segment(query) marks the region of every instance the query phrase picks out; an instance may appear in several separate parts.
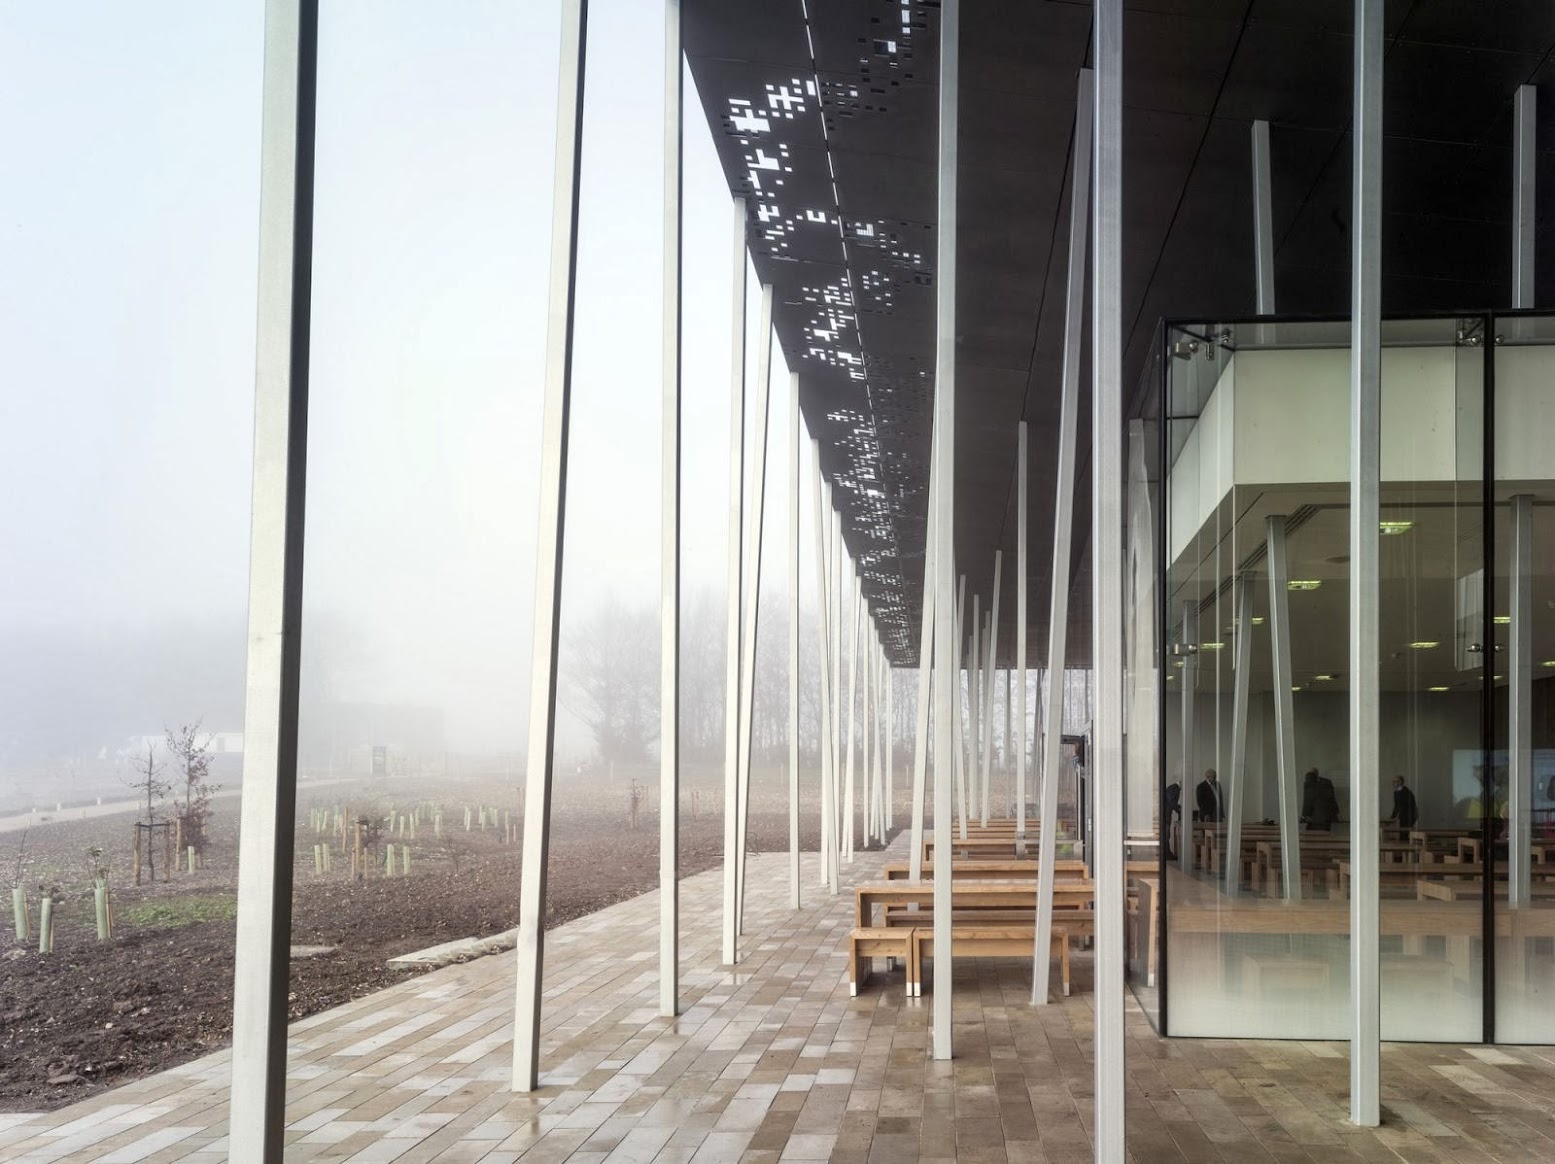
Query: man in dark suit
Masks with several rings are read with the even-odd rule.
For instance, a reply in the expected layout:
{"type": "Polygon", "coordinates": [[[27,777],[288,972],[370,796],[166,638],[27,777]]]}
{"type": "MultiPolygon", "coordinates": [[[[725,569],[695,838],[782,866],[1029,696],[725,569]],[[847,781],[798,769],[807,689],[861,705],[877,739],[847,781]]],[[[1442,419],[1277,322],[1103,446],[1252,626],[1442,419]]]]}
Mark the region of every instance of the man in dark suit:
{"type": "Polygon", "coordinates": [[[1196,787],[1195,793],[1198,821],[1218,823],[1225,818],[1220,786],[1214,769],[1207,769],[1204,778],[1196,787]]]}
{"type": "Polygon", "coordinates": [[[1339,814],[1338,802],[1332,781],[1320,775],[1317,769],[1313,768],[1306,773],[1304,783],[1301,819],[1305,822],[1310,831],[1330,831],[1339,814]]]}
{"type": "Polygon", "coordinates": [[[1396,775],[1392,780],[1393,800],[1392,815],[1387,819],[1387,823],[1396,823],[1399,828],[1405,830],[1412,829],[1418,821],[1418,808],[1416,799],[1412,791],[1408,788],[1402,775],[1396,775]]]}

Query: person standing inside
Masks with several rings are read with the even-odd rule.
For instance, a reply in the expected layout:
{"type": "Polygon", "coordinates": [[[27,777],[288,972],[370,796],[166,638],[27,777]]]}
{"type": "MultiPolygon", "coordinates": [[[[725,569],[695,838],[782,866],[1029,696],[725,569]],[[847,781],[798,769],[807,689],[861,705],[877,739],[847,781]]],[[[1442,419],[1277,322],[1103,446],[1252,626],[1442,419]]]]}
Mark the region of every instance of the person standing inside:
{"type": "Polygon", "coordinates": [[[1214,769],[1207,769],[1203,780],[1197,785],[1195,790],[1197,817],[1201,822],[1218,823],[1224,819],[1224,812],[1220,786],[1214,769]]]}
{"type": "Polygon", "coordinates": [[[1180,820],[1182,787],[1181,783],[1173,781],[1165,790],[1162,815],[1161,833],[1167,849],[1168,860],[1177,860],[1177,834],[1175,826],[1180,820]]]}
{"type": "Polygon", "coordinates": [[[1393,823],[1403,830],[1413,829],[1418,820],[1418,808],[1416,799],[1412,791],[1408,788],[1402,775],[1396,775],[1392,782],[1393,799],[1392,814],[1385,823],[1393,823]]]}
{"type": "Polygon", "coordinates": [[[1301,819],[1311,831],[1330,831],[1339,814],[1338,802],[1332,781],[1320,775],[1317,768],[1312,768],[1305,775],[1301,819]]]}

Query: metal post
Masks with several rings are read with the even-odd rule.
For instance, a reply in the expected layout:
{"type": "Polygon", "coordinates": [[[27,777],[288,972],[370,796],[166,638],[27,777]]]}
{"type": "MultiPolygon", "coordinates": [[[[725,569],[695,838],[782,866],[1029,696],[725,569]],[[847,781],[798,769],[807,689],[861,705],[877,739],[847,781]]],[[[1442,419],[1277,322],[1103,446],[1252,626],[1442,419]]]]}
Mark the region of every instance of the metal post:
{"type": "Polygon", "coordinates": [[[311,266],[318,23],[317,0],[267,0],[265,8],[260,175],[260,207],[245,723],[233,1027],[234,1049],[230,1093],[230,1158],[247,1164],[278,1164],[284,1154],[286,1035],[293,865],[310,347],[311,266]]]}
{"type": "Polygon", "coordinates": [[[1095,958],[1095,1148],[1098,1161],[1124,1160],[1124,997],[1123,760],[1122,483],[1122,313],[1121,304],[1123,16],[1121,0],[1097,0],[1093,7],[1096,74],[1096,121],[1093,202],[1095,222],[1092,329],[1093,411],[1093,664],[1096,692],[1094,715],[1094,849],[1096,933],[1095,958]]]}
{"type": "Polygon", "coordinates": [[[1269,135],[1269,121],[1254,119],[1251,130],[1253,173],[1256,295],[1256,310],[1259,315],[1275,314],[1274,260],[1269,135]]]}
{"type": "Polygon", "coordinates": [[[1180,642],[1182,648],[1181,733],[1181,761],[1182,765],[1180,799],[1181,834],[1178,859],[1184,872],[1191,872],[1193,865],[1193,843],[1192,815],[1194,802],[1190,799],[1196,786],[1196,694],[1198,671],[1197,649],[1198,600],[1187,600],[1182,603],[1182,624],[1180,642]]]}
{"type": "Polygon", "coordinates": [[[993,745],[993,708],[997,658],[997,636],[1000,600],[1002,561],[1002,550],[996,550],[991,603],[986,640],[986,663],[983,680],[984,694],[982,752],[982,821],[986,825],[990,816],[991,784],[993,745]]]}
{"type": "Polygon", "coordinates": [[[1380,1119],[1380,991],[1378,834],[1379,820],[1379,642],[1380,344],[1383,52],[1384,0],[1355,0],[1353,149],[1351,410],[1350,421],[1350,698],[1349,765],[1351,776],[1351,975],[1351,1120],[1359,1126],[1378,1126],[1380,1119]]]}
{"type": "Polygon", "coordinates": [[[744,481],[746,245],[747,206],[744,197],[734,197],[731,364],[730,456],[728,513],[725,732],[723,894],[722,959],[727,966],[737,962],[737,881],[739,758],[742,570],[744,481]]]}
{"type": "Polygon", "coordinates": [[[1514,108],[1513,153],[1514,157],[1513,258],[1513,307],[1519,309],[1535,307],[1535,249],[1537,222],[1536,183],[1536,86],[1523,84],[1518,90],[1514,108]]]}
{"type": "Polygon", "coordinates": [[[1226,839],[1224,852],[1226,865],[1224,872],[1225,891],[1228,896],[1237,896],[1240,888],[1240,846],[1244,788],[1246,783],[1246,762],[1250,693],[1253,584],[1250,576],[1236,577],[1234,582],[1236,598],[1233,693],[1233,713],[1231,755],[1224,793],[1226,839]]]}
{"type": "Polygon", "coordinates": [[[800,552],[800,476],[801,442],[798,374],[790,374],[789,510],[789,773],[789,832],[791,903],[796,911],[802,905],[799,802],[800,796],[800,552]]]}
{"type": "Polygon", "coordinates": [[[1057,436],[1055,497],[1047,669],[1048,687],[1041,734],[1040,799],[1038,819],[1039,887],[1031,1003],[1044,1006],[1048,1001],[1053,902],[1051,889],[1055,878],[1058,784],[1062,742],[1064,682],[1077,451],[1076,444],[1084,298],[1095,90],[1092,70],[1081,69],[1077,89],[1070,208],[1059,430],[1057,436]]]}
{"type": "Polygon", "coordinates": [[[768,453],[768,419],[770,414],[773,290],[771,284],[762,284],[759,317],[757,377],[757,409],[753,450],[754,458],[748,476],[748,490],[752,513],[744,532],[742,580],[744,590],[741,647],[740,737],[736,859],[736,934],[743,933],[749,790],[751,778],[755,667],[759,633],[760,569],[764,531],[764,503],[768,453]]]}
{"type": "Polygon", "coordinates": [[[829,658],[831,613],[828,593],[825,506],[823,498],[825,486],[820,467],[819,441],[812,437],[811,444],[816,473],[814,499],[818,609],[818,658],[820,674],[820,703],[819,746],[822,774],[820,836],[822,881],[833,895],[838,891],[834,830],[835,818],[831,806],[835,785],[835,764],[830,742],[832,732],[831,677],[829,658]]]}
{"type": "Polygon", "coordinates": [[[1272,656],[1278,791],[1281,840],[1283,897],[1291,902],[1301,897],[1300,864],[1299,802],[1295,756],[1290,624],[1285,515],[1272,515],[1266,518],[1269,595],[1270,644],[1272,656]]]}
{"type": "Polygon", "coordinates": [[[586,0],[568,0],[563,9],[559,78],[546,363],[546,393],[543,417],[529,721],[517,955],[512,1090],[533,1092],[539,1085],[539,1044],[544,963],[544,934],[557,682],[571,391],[587,10],[586,0]]]}
{"type": "MultiPolygon", "coordinates": [[[[938,121],[938,207],[936,303],[936,338],[932,496],[935,504],[934,547],[936,626],[952,627],[951,593],[955,573],[953,532],[955,387],[957,195],[959,64],[959,0],[942,0],[938,121]]],[[[935,988],[931,1015],[933,1059],[946,1061],[952,1057],[953,952],[951,947],[952,861],[944,847],[952,811],[950,775],[955,737],[943,728],[951,722],[953,687],[959,643],[953,634],[934,635],[937,677],[935,694],[935,831],[942,847],[934,867],[935,988]]]]}
{"type": "Polygon", "coordinates": [[[1015,780],[1017,831],[1021,857],[1025,854],[1026,808],[1028,791],[1027,776],[1028,731],[1027,726],[1027,665],[1028,643],[1027,609],[1028,563],[1027,531],[1028,525],[1028,422],[1021,420],[1017,430],[1017,527],[1016,640],[1014,644],[1017,698],[1016,717],[1018,725],[1014,743],[1016,757],[1015,780]]]}
{"type": "MultiPolygon", "coordinates": [[[[1509,580],[1509,613],[1511,617],[1508,666],[1508,775],[1509,905],[1522,906],[1530,901],[1530,843],[1533,784],[1532,737],[1533,495],[1520,493],[1510,499],[1511,537],[1511,566],[1509,580]]],[[[1492,790],[1482,789],[1483,803],[1488,804],[1492,790]]]]}
{"type": "Polygon", "coordinates": [[[678,944],[679,918],[678,873],[680,609],[681,349],[681,221],[683,209],[683,172],[681,150],[683,101],[680,0],[665,0],[665,66],[663,269],[663,369],[662,394],[661,537],[660,908],[660,1015],[673,1018],[678,1012],[678,944]]]}

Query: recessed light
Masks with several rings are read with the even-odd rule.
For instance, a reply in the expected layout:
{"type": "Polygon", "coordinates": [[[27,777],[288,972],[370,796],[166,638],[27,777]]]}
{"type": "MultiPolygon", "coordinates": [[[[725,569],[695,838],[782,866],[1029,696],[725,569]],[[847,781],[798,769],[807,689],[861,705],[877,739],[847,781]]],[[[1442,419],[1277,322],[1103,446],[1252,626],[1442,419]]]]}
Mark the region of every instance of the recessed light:
{"type": "Polygon", "coordinates": [[[1302,685],[1293,685],[1291,688],[1292,692],[1298,692],[1302,690],[1302,685]]]}
{"type": "Polygon", "coordinates": [[[1253,625],[1263,625],[1266,619],[1262,616],[1253,616],[1251,620],[1253,625]]]}
{"type": "Polygon", "coordinates": [[[1425,650],[1434,649],[1440,646],[1439,641],[1427,640],[1420,640],[1409,643],[1410,648],[1416,650],[1425,650]]]}
{"type": "Polygon", "coordinates": [[[1550,660],[1546,660],[1541,663],[1541,666],[1548,668],[1555,668],[1555,659],[1550,660]]]}
{"type": "Polygon", "coordinates": [[[1181,668],[1185,666],[1185,660],[1179,659],[1174,660],[1174,667],[1181,668]]]}
{"type": "Polygon", "coordinates": [[[1493,676],[1493,681],[1499,682],[1505,679],[1504,675],[1497,674],[1493,676]]]}
{"type": "Polygon", "coordinates": [[[1298,580],[1293,579],[1287,582],[1287,586],[1288,590],[1297,591],[1310,591],[1315,590],[1321,587],[1323,581],[1314,579],[1298,580]]]}
{"type": "Polygon", "coordinates": [[[1495,615],[1493,618],[1493,623],[1499,625],[1510,625],[1512,620],[1510,615],[1495,615]]]}
{"type": "Polygon", "coordinates": [[[1318,674],[1313,677],[1314,681],[1321,682],[1325,682],[1332,681],[1334,677],[1332,674],[1318,674]]]}
{"type": "Polygon", "coordinates": [[[1200,650],[1218,650],[1223,649],[1224,643],[1220,641],[1208,641],[1200,644],[1200,650]]]}
{"type": "Polygon", "coordinates": [[[1415,522],[1406,520],[1385,520],[1379,522],[1379,530],[1382,536],[1397,536],[1409,532],[1412,528],[1415,522]]]}
{"type": "Polygon", "coordinates": [[[1430,686],[1427,691],[1434,692],[1447,692],[1450,688],[1446,686],[1430,686]]]}

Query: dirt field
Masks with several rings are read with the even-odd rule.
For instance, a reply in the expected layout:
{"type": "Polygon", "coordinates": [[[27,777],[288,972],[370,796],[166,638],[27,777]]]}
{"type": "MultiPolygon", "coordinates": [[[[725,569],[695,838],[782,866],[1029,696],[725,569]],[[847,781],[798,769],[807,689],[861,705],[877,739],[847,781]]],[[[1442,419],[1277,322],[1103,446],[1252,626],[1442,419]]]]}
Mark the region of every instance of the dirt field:
{"type": "MultiPolygon", "coordinates": [[[[158,881],[135,888],[130,882],[131,815],[51,823],[29,830],[21,871],[36,927],[39,886],[55,888],[56,934],[52,955],[18,943],[8,920],[0,955],[0,1111],[49,1110],[142,1074],[166,1069],[229,1044],[231,1028],[237,838],[235,801],[219,802],[204,867],[163,880],[163,857],[157,851],[158,881]],[[112,870],[115,934],[109,942],[97,942],[88,853],[100,847],[112,870]]],[[[292,962],[290,1014],[297,1019],[378,989],[413,972],[388,968],[387,958],[452,939],[500,932],[516,925],[520,846],[503,842],[501,827],[479,830],[477,805],[516,806],[516,790],[492,783],[379,781],[299,792],[292,942],[333,947],[332,953],[292,962]],[[411,874],[384,876],[382,848],[367,849],[361,879],[350,876],[351,828],[344,853],[335,834],[330,874],[314,872],[312,809],[358,816],[384,820],[392,807],[399,812],[421,808],[415,839],[394,837],[412,849],[411,874]],[[433,836],[432,812],[441,806],[443,838],[433,836]],[[477,821],[464,830],[464,806],[477,821]]],[[[657,886],[657,815],[643,796],[637,829],[630,828],[628,785],[589,791],[558,784],[550,856],[548,926],[556,925],[657,886]]],[[[710,780],[705,791],[684,798],[681,827],[682,869],[687,875],[713,867],[722,853],[722,820],[710,780]]],[[[752,851],[784,850],[789,840],[786,806],[776,795],[755,793],[748,835],[752,851]]],[[[9,887],[17,870],[19,835],[0,838],[0,863],[9,887]]],[[[817,847],[818,820],[806,811],[804,847],[817,847]]]]}

